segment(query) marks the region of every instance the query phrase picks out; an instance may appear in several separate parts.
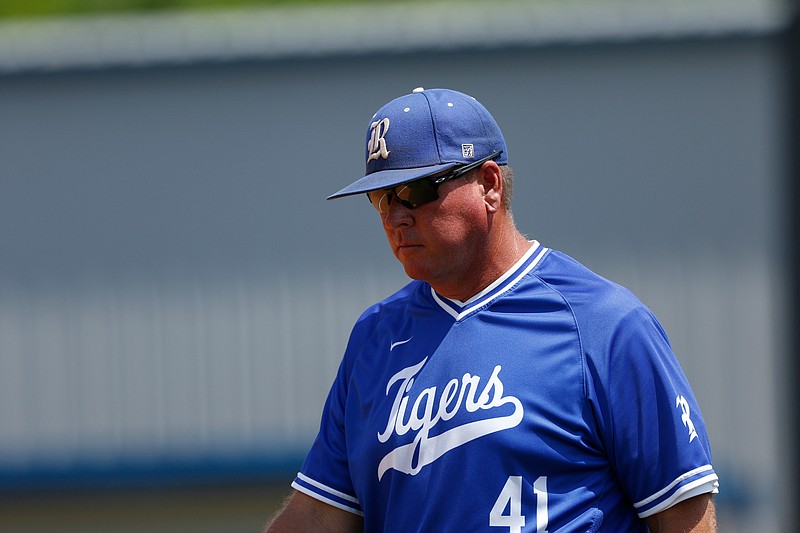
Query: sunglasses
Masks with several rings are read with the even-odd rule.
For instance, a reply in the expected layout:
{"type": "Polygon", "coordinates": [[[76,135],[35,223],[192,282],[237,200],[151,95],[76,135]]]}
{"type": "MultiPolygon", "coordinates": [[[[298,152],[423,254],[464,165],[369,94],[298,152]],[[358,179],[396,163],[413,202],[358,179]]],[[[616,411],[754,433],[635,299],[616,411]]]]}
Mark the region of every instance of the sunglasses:
{"type": "Polygon", "coordinates": [[[503,152],[498,151],[488,156],[469,164],[459,166],[445,174],[441,176],[426,177],[390,188],[377,190],[366,193],[370,202],[382,214],[388,213],[391,206],[395,200],[401,205],[409,209],[413,209],[438,199],[438,188],[444,182],[462,176],[471,170],[480,166],[484,163],[495,158],[503,152]]]}

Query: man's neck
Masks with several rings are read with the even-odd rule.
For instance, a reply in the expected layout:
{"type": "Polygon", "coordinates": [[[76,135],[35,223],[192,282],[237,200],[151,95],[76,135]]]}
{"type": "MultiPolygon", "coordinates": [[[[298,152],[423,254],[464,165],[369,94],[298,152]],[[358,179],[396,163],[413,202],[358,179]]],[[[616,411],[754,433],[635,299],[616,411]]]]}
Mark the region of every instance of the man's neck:
{"type": "Polygon", "coordinates": [[[522,258],[533,244],[512,225],[510,230],[501,238],[491,239],[480,253],[480,259],[468,273],[469,279],[458,280],[447,284],[443,283],[431,284],[438,294],[456,301],[466,301],[482,291],[497,280],[522,258]]]}

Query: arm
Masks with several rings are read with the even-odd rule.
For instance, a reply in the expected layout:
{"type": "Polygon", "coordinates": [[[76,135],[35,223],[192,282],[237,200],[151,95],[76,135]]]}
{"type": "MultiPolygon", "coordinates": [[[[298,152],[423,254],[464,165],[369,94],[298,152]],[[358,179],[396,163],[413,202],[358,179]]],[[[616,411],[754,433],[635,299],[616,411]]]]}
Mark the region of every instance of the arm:
{"type": "Polygon", "coordinates": [[[295,492],[287,501],[283,508],[265,528],[264,533],[292,533],[300,531],[308,532],[345,533],[354,533],[363,531],[363,519],[355,514],[342,510],[310,497],[300,492],[295,492]]]}
{"type": "Polygon", "coordinates": [[[716,533],[717,529],[714,505],[710,492],[690,498],[680,502],[669,508],[646,519],[649,528],[652,533],[716,533]]]}

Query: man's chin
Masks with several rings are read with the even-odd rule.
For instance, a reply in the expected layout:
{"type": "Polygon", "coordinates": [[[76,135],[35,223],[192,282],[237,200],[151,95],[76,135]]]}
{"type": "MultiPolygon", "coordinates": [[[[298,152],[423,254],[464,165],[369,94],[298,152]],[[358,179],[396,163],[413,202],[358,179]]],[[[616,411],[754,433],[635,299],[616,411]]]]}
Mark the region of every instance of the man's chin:
{"type": "Polygon", "coordinates": [[[426,269],[415,263],[410,261],[401,261],[405,272],[408,277],[415,280],[428,281],[430,278],[430,272],[426,269]]]}

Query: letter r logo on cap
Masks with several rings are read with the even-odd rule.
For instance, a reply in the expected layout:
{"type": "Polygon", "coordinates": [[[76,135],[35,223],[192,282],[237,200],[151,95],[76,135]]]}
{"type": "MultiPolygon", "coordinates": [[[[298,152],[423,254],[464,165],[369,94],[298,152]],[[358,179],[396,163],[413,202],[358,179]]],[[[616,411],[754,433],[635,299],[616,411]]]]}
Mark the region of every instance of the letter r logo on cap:
{"type": "Polygon", "coordinates": [[[387,160],[390,152],[387,148],[385,136],[389,128],[389,118],[385,118],[374,122],[370,125],[371,135],[368,144],[368,154],[367,163],[380,157],[387,160]]]}

